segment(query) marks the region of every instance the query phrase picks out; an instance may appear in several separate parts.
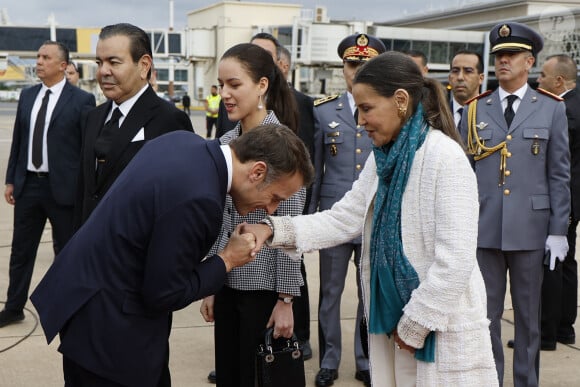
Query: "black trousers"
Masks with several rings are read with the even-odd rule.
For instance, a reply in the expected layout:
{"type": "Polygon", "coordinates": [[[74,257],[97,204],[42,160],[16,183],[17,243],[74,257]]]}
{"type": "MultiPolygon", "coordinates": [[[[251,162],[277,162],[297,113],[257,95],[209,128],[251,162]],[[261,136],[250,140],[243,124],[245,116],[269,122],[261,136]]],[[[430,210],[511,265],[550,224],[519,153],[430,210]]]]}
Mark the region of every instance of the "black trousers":
{"type": "Polygon", "coordinates": [[[550,271],[548,267],[544,266],[544,278],[542,286],[542,303],[541,334],[542,342],[549,344],[555,344],[559,338],[567,338],[575,335],[573,326],[577,316],[577,299],[578,281],[577,262],[575,258],[576,242],[578,220],[570,222],[567,238],[569,246],[568,254],[563,262],[558,264],[554,271],[550,271]]]}
{"type": "Polygon", "coordinates": [[[304,285],[300,288],[301,296],[298,297],[294,297],[293,307],[294,319],[294,331],[299,341],[303,342],[310,340],[310,319],[309,296],[304,262],[302,259],[301,266],[301,271],[304,283],[304,285]]]}
{"type": "MultiPolygon", "coordinates": [[[[133,387],[121,384],[120,384],[102,377],[82,367],[67,357],[63,356],[63,370],[65,383],[64,387],[133,387]]],[[[158,387],[170,387],[171,385],[170,380],[166,379],[167,375],[164,373],[161,378],[160,382],[158,383],[158,387]]]]}
{"type": "Polygon", "coordinates": [[[206,116],[206,128],[207,134],[206,132],[206,137],[209,138],[211,137],[213,127],[216,126],[217,120],[219,118],[215,117],[216,118],[212,117],[206,116]]]}
{"type": "Polygon", "coordinates": [[[64,387],[129,387],[117,383],[99,376],[87,370],[63,355],[63,366],[64,380],[65,382],[64,387]]]}
{"type": "Polygon", "coordinates": [[[257,346],[263,341],[266,325],[271,315],[274,306],[277,301],[278,293],[270,291],[240,291],[225,286],[215,295],[214,308],[215,325],[214,330],[216,375],[218,387],[255,387],[255,355],[257,346]]]}
{"type": "Polygon", "coordinates": [[[53,231],[54,247],[57,251],[62,248],[70,238],[72,234],[73,216],[73,206],[64,206],[57,204],[52,195],[48,176],[39,176],[29,172],[21,195],[16,200],[14,207],[14,227],[9,268],[9,284],[5,309],[15,311],[21,311],[24,307],[28,298],[28,294],[38,248],[47,219],[50,221],[53,231]]]}

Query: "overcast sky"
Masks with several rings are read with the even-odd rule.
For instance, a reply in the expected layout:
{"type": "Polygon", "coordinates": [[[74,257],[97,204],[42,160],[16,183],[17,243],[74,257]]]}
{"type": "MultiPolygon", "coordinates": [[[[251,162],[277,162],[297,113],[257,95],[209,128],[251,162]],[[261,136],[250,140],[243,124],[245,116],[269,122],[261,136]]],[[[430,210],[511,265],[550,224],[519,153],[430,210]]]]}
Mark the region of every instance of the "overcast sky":
{"type": "MultiPolygon", "coordinates": [[[[0,8],[4,8],[12,25],[35,26],[47,25],[49,16],[53,14],[59,26],[66,27],[98,27],[119,22],[128,22],[144,28],[165,28],[169,26],[169,0],[79,0],[75,1],[57,0],[5,0],[0,3],[0,8]]],[[[345,20],[361,20],[378,22],[390,20],[408,15],[417,15],[421,13],[455,9],[461,6],[493,1],[492,0],[366,0],[361,2],[350,0],[272,0],[266,1],[254,0],[259,2],[302,4],[303,8],[314,9],[317,5],[326,7],[328,16],[332,19],[345,20]]],[[[217,3],[220,0],[174,0],[174,29],[182,29],[186,26],[187,12],[217,3]]]]}

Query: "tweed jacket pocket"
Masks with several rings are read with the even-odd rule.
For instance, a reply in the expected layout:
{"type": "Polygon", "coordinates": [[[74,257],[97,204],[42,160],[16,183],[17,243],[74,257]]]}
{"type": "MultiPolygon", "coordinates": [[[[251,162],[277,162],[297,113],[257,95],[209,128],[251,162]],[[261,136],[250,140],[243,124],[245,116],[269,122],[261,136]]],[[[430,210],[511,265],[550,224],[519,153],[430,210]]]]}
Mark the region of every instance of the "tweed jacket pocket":
{"type": "Polygon", "coordinates": [[[492,353],[489,331],[486,325],[485,329],[481,328],[469,330],[438,332],[436,340],[436,351],[438,371],[443,372],[468,371],[478,369],[484,369],[489,367],[488,360],[485,356],[481,356],[482,353],[492,353]]]}

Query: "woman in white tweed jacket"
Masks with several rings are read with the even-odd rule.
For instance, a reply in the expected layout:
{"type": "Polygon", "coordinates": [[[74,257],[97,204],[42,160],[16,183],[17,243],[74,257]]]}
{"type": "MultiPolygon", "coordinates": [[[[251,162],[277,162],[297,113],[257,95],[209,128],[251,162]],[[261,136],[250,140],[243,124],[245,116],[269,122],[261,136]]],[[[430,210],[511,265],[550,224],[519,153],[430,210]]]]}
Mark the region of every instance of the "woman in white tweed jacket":
{"type": "MultiPolygon", "coordinates": [[[[373,386],[493,386],[498,384],[492,352],[486,309],[485,288],[475,255],[477,238],[478,204],[476,180],[462,148],[456,141],[452,117],[446,106],[444,93],[436,81],[422,78],[418,68],[403,54],[390,52],[378,56],[363,66],[356,77],[353,92],[359,111],[359,123],[364,125],[375,146],[359,178],[347,194],[329,210],[312,215],[293,217],[268,218],[271,229],[262,225],[248,227],[261,241],[274,234],[268,244],[295,248],[300,253],[334,246],[362,234],[361,280],[364,290],[365,314],[369,324],[369,347],[371,378],[373,386]],[[387,205],[399,199],[400,235],[402,253],[418,277],[418,284],[403,303],[402,310],[392,330],[381,333],[380,319],[375,298],[381,291],[376,285],[387,287],[372,273],[377,273],[375,265],[387,265],[376,252],[386,250],[386,255],[392,254],[389,247],[397,242],[388,238],[397,228],[380,228],[384,213],[375,211],[386,191],[387,205]],[[408,169],[406,176],[390,174],[386,185],[380,181],[384,178],[385,153],[400,151],[398,157],[406,159],[409,165],[399,164],[400,169],[408,169]],[[388,190],[402,181],[402,193],[388,190]],[[407,148],[396,148],[402,140],[408,140],[407,148]],[[381,245],[381,239],[387,239],[389,243],[381,245]],[[426,115],[421,115],[424,104],[426,115]]],[[[390,292],[384,300],[388,302],[400,295],[390,292]]],[[[385,277],[380,267],[378,273],[385,277]]]]}

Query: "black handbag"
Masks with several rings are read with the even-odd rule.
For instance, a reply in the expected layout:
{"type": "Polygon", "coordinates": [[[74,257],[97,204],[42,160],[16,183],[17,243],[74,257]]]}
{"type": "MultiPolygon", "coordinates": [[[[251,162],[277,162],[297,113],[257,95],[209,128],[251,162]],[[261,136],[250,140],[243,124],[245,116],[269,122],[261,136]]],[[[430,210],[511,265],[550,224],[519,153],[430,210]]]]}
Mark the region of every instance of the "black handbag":
{"type": "Polygon", "coordinates": [[[256,354],[256,387],[305,387],[305,377],[303,351],[294,333],[291,339],[282,338],[280,339],[273,339],[273,328],[270,328],[265,331],[264,342],[258,346],[256,354]]]}

